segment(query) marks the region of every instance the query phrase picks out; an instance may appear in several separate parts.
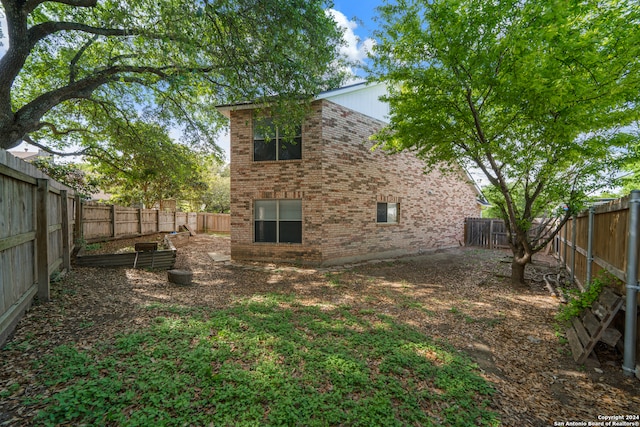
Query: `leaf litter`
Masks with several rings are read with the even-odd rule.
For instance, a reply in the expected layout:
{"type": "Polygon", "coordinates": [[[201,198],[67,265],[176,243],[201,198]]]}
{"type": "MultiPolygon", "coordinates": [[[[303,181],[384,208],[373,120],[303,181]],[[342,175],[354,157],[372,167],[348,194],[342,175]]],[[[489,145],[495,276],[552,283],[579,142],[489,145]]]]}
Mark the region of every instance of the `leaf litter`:
{"type": "MultiPolygon", "coordinates": [[[[127,331],[134,331],[151,324],[166,306],[180,307],[224,308],[241,299],[262,298],[270,294],[292,294],[298,304],[329,308],[344,307],[362,316],[384,315],[416,328],[434,339],[442,340],[468,355],[477,365],[478,372],[498,391],[490,397],[490,408],[499,413],[504,426],[542,426],[571,421],[597,421],[599,415],[637,415],[640,407],[640,381],[622,375],[620,351],[602,344],[595,349],[601,363],[578,366],[573,360],[567,343],[555,330],[554,317],[561,303],[559,299],[550,295],[542,279],[544,273],[560,271],[553,258],[539,254],[527,269],[528,285],[514,288],[509,282],[508,251],[465,248],[448,249],[418,256],[375,261],[336,267],[317,268],[271,263],[214,263],[207,253],[230,254],[229,237],[201,234],[193,237],[180,236],[174,240],[177,251],[176,268],[191,270],[195,281],[189,287],[168,283],[166,271],[121,268],[109,269],[75,267],[64,279],[52,283],[50,303],[35,303],[20,322],[0,353],[0,426],[31,425],[40,407],[33,398],[55,394],[57,386],[48,386],[39,380],[35,362],[62,345],[73,345],[83,349],[91,349],[127,331]]],[[[108,245],[111,251],[119,243],[111,241],[108,245]]],[[[131,240],[120,244],[131,245],[131,240]]]]}

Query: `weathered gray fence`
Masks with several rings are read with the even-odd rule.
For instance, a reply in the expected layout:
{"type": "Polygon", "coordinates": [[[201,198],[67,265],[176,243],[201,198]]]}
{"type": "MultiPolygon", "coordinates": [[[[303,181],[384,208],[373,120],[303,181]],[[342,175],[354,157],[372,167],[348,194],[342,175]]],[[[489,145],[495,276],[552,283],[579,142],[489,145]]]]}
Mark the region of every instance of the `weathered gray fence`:
{"type": "Polygon", "coordinates": [[[72,190],[46,176],[31,165],[16,158],[0,149],[0,346],[36,296],[43,301],[49,300],[49,280],[53,273],[70,269],[70,258],[74,243],[73,237],[75,208],[74,194],[72,190]]]}
{"type": "Polygon", "coordinates": [[[0,345],[2,345],[36,295],[45,302],[49,299],[50,275],[70,269],[71,256],[75,245],[82,241],[92,241],[164,232],[179,231],[180,226],[187,224],[195,230],[203,232],[230,232],[229,214],[189,213],[127,208],[117,206],[80,203],[73,190],[49,178],[33,166],[0,149],[0,345]]]}
{"type": "Polygon", "coordinates": [[[83,203],[81,208],[82,212],[80,225],[82,232],[81,236],[86,242],[151,234],[159,232],[168,232],[179,231],[181,226],[188,225],[198,232],[213,232],[230,233],[230,214],[171,212],[148,209],[140,209],[92,203],[83,203]]]}
{"type": "Polygon", "coordinates": [[[465,246],[477,246],[491,249],[496,248],[508,248],[506,228],[504,221],[499,219],[477,218],[466,218],[464,230],[465,246]]]}

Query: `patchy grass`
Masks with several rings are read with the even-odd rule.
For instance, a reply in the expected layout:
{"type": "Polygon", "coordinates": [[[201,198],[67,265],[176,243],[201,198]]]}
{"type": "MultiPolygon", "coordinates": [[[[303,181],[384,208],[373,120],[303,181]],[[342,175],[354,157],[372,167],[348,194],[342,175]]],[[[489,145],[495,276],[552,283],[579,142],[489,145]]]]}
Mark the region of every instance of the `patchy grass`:
{"type": "Polygon", "coordinates": [[[31,403],[46,404],[35,419],[38,424],[107,425],[296,425],[314,426],[337,425],[365,426],[382,425],[499,425],[498,416],[486,408],[493,389],[476,371],[476,367],[464,356],[446,344],[432,340],[416,329],[372,310],[356,310],[345,306],[329,309],[303,304],[292,295],[270,294],[244,300],[223,310],[154,305],[160,314],[149,327],[88,348],[64,344],[38,362],[37,371],[42,382],[55,393],[36,397],[31,403]]]}

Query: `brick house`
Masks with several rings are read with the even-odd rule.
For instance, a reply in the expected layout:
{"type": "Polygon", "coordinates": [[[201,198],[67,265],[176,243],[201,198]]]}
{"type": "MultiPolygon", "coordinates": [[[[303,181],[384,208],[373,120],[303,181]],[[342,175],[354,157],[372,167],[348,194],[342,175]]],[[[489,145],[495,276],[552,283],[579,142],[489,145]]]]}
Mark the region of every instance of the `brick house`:
{"type": "Polygon", "coordinates": [[[231,258],[238,260],[285,261],[309,264],[332,264],[415,253],[460,245],[463,240],[464,217],[479,217],[478,188],[462,169],[445,174],[435,171],[424,174],[424,163],[408,152],[390,155],[378,150],[371,151],[369,137],[384,126],[389,107],[377,99],[385,92],[382,85],[357,84],[321,94],[313,101],[310,113],[292,143],[281,141],[277,129],[271,128],[271,138],[263,137],[264,127],[256,126],[254,120],[255,105],[247,104],[220,106],[219,110],[230,119],[231,195],[231,258]]]}

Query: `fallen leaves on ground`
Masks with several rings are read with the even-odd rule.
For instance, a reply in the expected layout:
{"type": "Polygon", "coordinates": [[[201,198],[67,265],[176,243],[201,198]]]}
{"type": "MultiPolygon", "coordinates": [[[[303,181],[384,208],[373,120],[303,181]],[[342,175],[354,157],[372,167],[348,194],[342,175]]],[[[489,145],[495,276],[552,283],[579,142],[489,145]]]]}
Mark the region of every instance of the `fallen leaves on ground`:
{"type": "MultiPolygon", "coordinates": [[[[347,306],[358,313],[381,313],[420,329],[428,336],[446,341],[467,354],[476,362],[481,373],[497,389],[490,405],[500,414],[504,426],[544,426],[567,421],[597,421],[599,415],[633,415],[640,411],[640,381],[621,375],[621,355],[614,349],[599,344],[600,367],[576,366],[567,343],[554,332],[554,316],[561,302],[549,295],[542,279],[543,273],[560,270],[553,258],[538,255],[535,264],[528,267],[528,286],[514,288],[509,282],[508,252],[463,248],[440,251],[416,257],[387,260],[329,268],[309,268],[287,265],[256,263],[214,263],[208,253],[229,254],[229,237],[199,235],[194,237],[178,236],[174,241],[177,251],[176,268],[193,271],[194,283],[190,286],[178,286],[167,282],[167,272],[129,269],[74,268],[66,277],[52,285],[52,302],[36,303],[19,323],[14,334],[0,353],[0,426],[29,425],[39,409],[38,405],[20,405],[27,398],[56,393],[39,382],[34,362],[60,345],[69,344],[88,349],[119,334],[149,325],[159,313],[152,308],[166,305],[223,308],[242,298],[258,298],[268,293],[295,294],[298,303],[324,307],[347,306]]],[[[109,249],[116,247],[117,242],[109,242],[109,249]]]]}

